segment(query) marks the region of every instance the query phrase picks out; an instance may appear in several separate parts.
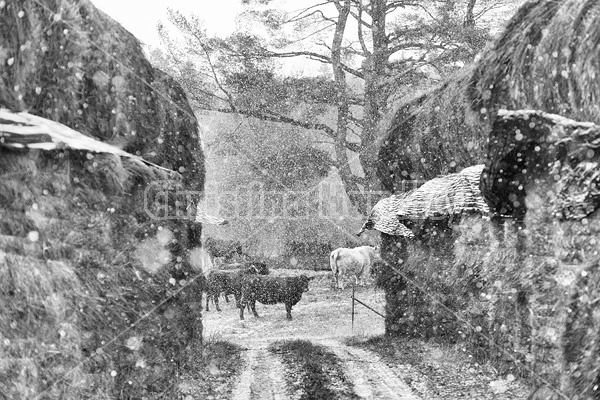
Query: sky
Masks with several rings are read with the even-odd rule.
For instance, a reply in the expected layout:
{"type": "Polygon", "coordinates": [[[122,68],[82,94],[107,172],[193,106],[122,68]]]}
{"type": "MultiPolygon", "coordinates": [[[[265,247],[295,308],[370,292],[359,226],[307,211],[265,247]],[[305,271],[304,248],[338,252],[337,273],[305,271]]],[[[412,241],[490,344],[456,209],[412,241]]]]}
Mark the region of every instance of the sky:
{"type": "Polygon", "coordinates": [[[235,17],[242,9],[241,0],[114,0],[91,0],[94,5],[109,15],[138,38],[144,44],[151,47],[159,47],[160,43],[156,27],[158,21],[167,22],[167,7],[190,15],[194,14],[204,19],[208,34],[225,35],[232,32],[235,27],[235,17]]]}

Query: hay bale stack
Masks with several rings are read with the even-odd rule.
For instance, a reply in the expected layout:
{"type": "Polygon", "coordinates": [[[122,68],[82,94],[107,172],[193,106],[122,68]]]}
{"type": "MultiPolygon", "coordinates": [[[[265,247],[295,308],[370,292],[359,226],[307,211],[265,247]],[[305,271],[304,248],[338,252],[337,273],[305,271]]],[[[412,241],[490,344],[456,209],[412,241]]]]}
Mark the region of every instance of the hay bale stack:
{"type": "Polygon", "coordinates": [[[598,19],[600,4],[594,0],[568,0],[564,2],[537,0],[526,3],[509,22],[503,33],[491,48],[484,52],[471,77],[468,89],[468,99],[476,113],[485,110],[483,117],[490,125],[494,120],[497,110],[502,108],[511,110],[535,109],[557,114],[580,121],[600,122],[600,86],[598,74],[600,70],[600,50],[597,45],[600,40],[600,26],[598,19]]]}
{"type": "MultiPolygon", "coordinates": [[[[183,349],[201,332],[200,315],[200,281],[195,279],[198,275],[184,258],[179,264],[173,250],[174,229],[167,225],[151,227],[153,221],[141,222],[128,212],[131,207],[121,193],[110,194],[106,189],[106,183],[82,166],[88,158],[72,150],[48,154],[0,149],[0,170],[5,178],[2,184],[0,252],[0,300],[2,307],[0,330],[5,341],[0,352],[7,364],[2,364],[4,392],[11,398],[31,398],[41,395],[50,398],[100,398],[107,394],[116,398],[121,392],[132,396],[174,393],[172,384],[183,349]],[[139,257],[140,238],[153,238],[152,251],[159,264],[155,267],[139,257]],[[179,282],[169,283],[176,273],[186,274],[191,284],[178,294],[179,282]]],[[[129,201],[139,204],[140,198],[129,197],[129,201]]]]}
{"type": "MultiPolygon", "coordinates": [[[[580,398],[598,398],[598,388],[600,372],[600,339],[600,317],[598,313],[597,299],[600,298],[600,264],[596,261],[588,263],[583,269],[575,271],[576,283],[576,290],[572,292],[571,302],[567,303],[573,313],[567,317],[564,334],[562,339],[563,349],[562,365],[564,373],[568,373],[570,378],[566,383],[565,391],[580,394],[580,398]]],[[[596,238],[600,232],[595,232],[596,238]]]]}
{"type": "Polygon", "coordinates": [[[68,0],[50,1],[16,0],[7,3],[0,11],[0,63],[3,67],[0,73],[0,106],[16,111],[23,111],[59,122],[86,135],[96,138],[170,169],[181,172],[191,190],[202,190],[204,175],[203,158],[199,143],[196,120],[182,89],[172,78],[152,67],[145,57],[138,40],[130,33],[102,12],[96,9],[89,0],[79,1],[68,0]]]}
{"type": "Polygon", "coordinates": [[[600,193],[600,156],[597,152],[600,135],[600,126],[590,122],[579,122],[556,115],[537,111],[511,111],[499,110],[490,135],[489,160],[482,182],[482,189],[493,211],[511,216],[522,229],[516,232],[516,242],[511,244],[517,252],[502,280],[519,289],[521,302],[512,302],[499,292],[500,303],[512,304],[513,308],[505,311],[495,305],[489,309],[498,320],[509,320],[515,309],[528,316],[514,324],[513,329],[521,332],[520,349],[530,359],[525,364],[546,380],[560,382],[556,387],[569,394],[585,398],[597,398],[600,362],[597,356],[600,347],[597,338],[599,324],[588,296],[594,294],[598,283],[594,271],[600,258],[598,252],[600,193]]]}
{"type": "Polygon", "coordinates": [[[176,190],[200,193],[204,183],[204,166],[195,117],[179,84],[147,63],[137,39],[87,1],[17,0],[3,3],[0,12],[0,105],[9,114],[24,111],[56,122],[121,149],[113,153],[83,150],[68,144],[44,150],[28,149],[27,141],[46,147],[47,131],[23,140],[23,135],[2,133],[7,146],[0,146],[0,268],[0,301],[2,305],[0,327],[3,339],[0,355],[1,392],[12,398],[175,398],[178,365],[185,360],[185,349],[201,337],[201,271],[188,256],[192,248],[200,247],[201,225],[194,223],[193,212],[184,220],[155,220],[148,214],[172,216],[186,199],[175,197],[176,190]],[[165,168],[176,171],[180,178],[153,182],[165,168]],[[8,141],[25,144],[21,150],[8,145],[8,141]],[[121,151],[129,152],[131,157],[114,156],[121,151]],[[145,209],[144,195],[153,196],[145,209]]]}
{"type": "Polygon", "coordinates": [[[466,90],[472,69],[467,67],[439,86],[401,104],[395,114],[382,142],[379,153],[378,176],[385,188],[393,193],[404,191],[408,182],[416,180],[430,180],[437,176],[455,172],[472,165],[481,164],[484,160],[484,151],[487,132],[474,115],[469,112],[470,108],[466,95],[466,90]]]}
{"type": "MultiPolygon", "coordinates": [[[[533,384],[547,386],[557,397],[598,398],[600,378],[597,302],[589,299],[597,295],[600,186],[598,143],[600,84],[598,78],[600,55],[600,2],[590,0],[542,1],[531,0],[522,7],[496,41],[482,55],[465,80],[459,77],[460,90],[450,90],[446,96],[461,93],[463,104],[440,110],[447,116],[460,106],[466,111],[452,121],[460,123],[474,116],[473,125],[490,143],[475,150],[487,162],[480,187],[495,219],[490,223],[464,218],[454,232],[453,256],[436,266],[435,251],[423,252],[423,248],[407,249],[399,261],[393,259],[394,247],[389,245],[388,261],[402,278],[386,286],[386,297],[400,307],[389,307],[386,324],[402,334],[413,334],[420,327],[411,323],[418,319],[423,326],[444,324],[436,315],[439,307],[448,297],[448,288],[466,295],[450,297],[458,301],[449,327],[461,330],[461,340],[471,351],[495,362],[500,370],[528,377],[533,384]],[[411,297],[411,279],[413,288],[426,288],[428,301],[411,297]],[[424,265],[433,269],[424,274],[418,270],[424,265]],[[461,328],[451,325],[456,320],[466,323],[461,328]]],[[[404,150],[425,128],[413,126],[420,104],[425,104],[426,95],[397,115],[403,131],[389,131],[389,140],[381,154],[394,154],[386,159],[380,176],[388,189],[397,190],[407,173],[422,167],[414,161],[418,156],[430,161],[433,151],[413,156],[404,150]]],[[[452,139],[464,147],[463,134],[457,134],[450,140],[428,136],[428,140],[441,146],[452,139]]]]}
{"type": "Polygon", "coordinates": [[[436,88],[404,103],[400,106],[384,136],[379,155],[378,176],[386,189],[394,193],[403,189],[403,182],[418,179],[431,179],[436,176],[486,161],[485,149],[490,128],[499,109],[520,110],[534,109],[557,114],[580,121],[600,122],[600,85],[598,77],[600,58],[597,44],[600,39],[599,4],[593,0],[569,0],[564,2],[554,1],[532,0],[522,6],[495,42],[482,52],[481,58],[473,65],[465,68],[436,88]]]}
{"type": "Polygon", "coordinates": [[[438,228],[442,232],[451,230],[451,223],[460,219],[464,215],[473,214],[488,215],[489,209],[483,198],[479,187],[484,165],[476,165],[464,169],[459,172],[438,177],[424,183],[418,188],[382,199],[373,208],[358,235],[367,229],[374,229],[389,235],[411,238],[416,237],[426,242],[428,238],[437,234],[438,228]]]}
{"type": "Polygon", "coordinates": [[[474,285],[482,264],[471,259],[469,266],[453,270],[455,240],[459,237],[464,224],[471,224],[479,241],[488,236],[481,217],[489,212],[479,189],[479,181],[484,165],[476,165],[455,173],[432,179],[418,188],[381,200],[374,208],[362,229],[375,229],[382,232],[382,256],[387,263],[386,267],[377,269],[377,284],[386,290],[386,332],[390,334],[414,336],[424,338],[440,336],[450,341],[456,341],[467,328],[452,313],[461,313],[464,306],[482,288],[474,285]],[[417,238],[410,241],[406,238],[417,238]]]}
{"type": "Polygon", "coordinates": [[[533,189],[549,175],[555,182],[553,189],[558,194],[546,208],[552,216],[561,220],[575,219],[580,220],[593,213],[600,205],[600,177],[597,172],[600,167],[600,155],[597,150],[600,139],[600,125],[588,122],[580,122],[557,115],[538,111],[514,111],[498,110],[498,115],[492,126],[488,150],[489,160],[483,175],[481,184],[484,197],[496,214],[522,219],[527,211],[525,197],[528,189],[533,189]]]}

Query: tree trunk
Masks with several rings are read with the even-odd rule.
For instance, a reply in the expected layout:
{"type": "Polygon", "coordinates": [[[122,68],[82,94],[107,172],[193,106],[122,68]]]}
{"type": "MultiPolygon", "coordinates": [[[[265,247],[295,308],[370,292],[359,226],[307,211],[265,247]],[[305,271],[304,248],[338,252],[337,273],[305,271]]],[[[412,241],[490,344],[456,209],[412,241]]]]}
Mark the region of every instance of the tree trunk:
{"type": "Polygon", "coordinates": [[[475,25],[474,12],[474,8],[477,0],[469,0],[467,6],[465,18],[463,25],[463,27],[468,28],[474,27],[475,25]]]}
{"type": "Polygon", "coordinates": [[[359,157],[365,175],[364,184],[364,196],[367,204],[363,205],[365,209],[360,212],[367,212],[379,198],[378,194],[381,189],[381,185],[376,175],[376,170],[378,154],[377,142],[377,134],[382,117],[382,113],[386,103],[387,94],[384,83],[389,54],[388,41],[385,28],[386,22],[386,0],[376,0],[371,2],[372,34],[373,51],[368,55],[363,64],[365,82],[364,95],[365,102],[363,111],[364,115],[364,127],[361,136],[361,151],[359,157]]]}
{"type": "Polygon", "coordinates": [[[333,72],[337,90],[337,129],[335,141],[335,151],[337,167],[346,193],[347,193],[352,204],[358,208],[362,212],[361,206],[364,202],[356,184],[359,179],[352,174],[348,157],[346,144],[350,108],[346,92],[347,90],[346,77],[342,66],[341,57],[342,43],[347,21],[350,11],[350,0],[335,4],[338,10],[338,19],[332,43],[332,48],[331,59],[333,72]]]}

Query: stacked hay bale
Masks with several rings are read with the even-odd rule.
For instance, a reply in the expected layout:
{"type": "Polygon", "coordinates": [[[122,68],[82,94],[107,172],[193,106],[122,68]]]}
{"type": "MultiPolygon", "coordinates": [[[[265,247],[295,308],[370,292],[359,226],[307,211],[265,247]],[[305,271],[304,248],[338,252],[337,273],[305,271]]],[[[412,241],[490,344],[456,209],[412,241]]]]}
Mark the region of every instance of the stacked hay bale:
{"type": "Polygon", "coordinates": [[[428,179],[486,161],[485,150],[491,123],[498,109],[537,109],[562,115],[581,121],[599,122],[598,95],[600,89],[597,78],[598,70],[597,44],[599,32],[596,11],[597,3],[590,1],[551,2],[539,0],[525,3],[507,25],[500,37],[482,53],[481,59],[474,65],[466,67],[437,87],[402,103],[393,117],[381,144],[379,155],[378,175],[387,190],[398,192],[407,184],[402,182],[417,179],[428,179]]]}
{"type": "Polygon", "coordinates": [[[382,232],[382,255],[388,267],[377,268],[378,283],[386,292],[386,333],[423,337],[445,336],[449,340],[455,340],[462,328],[452,313],[459,312],[471,293],[466,287],[471,284],[471,275],[452,273],[448,267],[453,261],[453,246],[456,235],[457,224],[467,219],[474,224],[489,213],[479,189],[479,181],[484,165],[479,165],[466,168],[459,172],[432,179],[416,189],[381,200],[374,208],[359,234],[366,229],[374,229],[382,232]]]}
{"type": "Polygon", "coordinates": [[[15,0],[0,6],[0,105],[9,114],[24,110],[57,122],[178,173],[165,175],[162,168],[141,164],[124,157],[88,148],[60,146],[46,150],[47,134],[20,136],[3,132],[0,160],[0,310],[0,376],[0,391],[10,398],[174,398],[177,370],[187,347],[201,338],[201,272],[189,255],[200,243],[201,227],[186,209],[185,197],[177,198],[177,189],[200,193],[204,183],[204,167],[195,118],[182,89],[171,78],[152,67],[144,57],[139,43],[131,34],[98,10],[88,1],[45,1],[15,0]],[[165,219],[179,215],[187,218],[165,219]]]}
{"type": "Polygon", "coordinates": [[[600,124],[600,86],[598,80],[600,61],[600,3],[589,0],[571,0],[563,2],[530,1],[523,6],[511,21],[491,51],[486,52],[476,67],[468,88],[473,110],[486,110],[480,121],[491,128],[487,164],[489,171],[481,187],[492,208],[511,215],[521,229],[513,229],[514,244],[508,249],[516,254],[504,265],[488,264],[492,271],[502,274],[502,283],[516,291],[517,297],[498,296],[507,306],[506,313],[491,307],[491,314],[498,322],[513,315],[521,315],[520,324],[509,324],[516,331],[512,337],[500,335],[496,341],[516,350],[523,362],[523,372],[533,377],[537,384],[551,384],[567,395],[582,398],[598,398],[599,369],[598,344],[599,320],[593,317],[595,308],[584,294],[594,292],[597,282],[591,281],[598,262],[597,244],[600,225],[597,215],[597,179],[593,171],[597,168],[597,148],[592,145],[594,134],[580,135],[589,130],[592,123],[600,124]],[[497,115],[501,108],[513,109],[535,109],[558,114],[574,121],[534,113],[497,115]],[[518,169],[503,168],[510,164],[518,169]]]}
{"type": "MultiPolygon", "coordinates": [[[[462,129],[464,121],[472,122],[473,130],[455,136],[453,146],[467,148],[473,131],[482,132],[487,145],[475,148],[473,155],[487,162],[481,184],[482,192],[492,211],[492,221],[463,219],[453,231],[453,256],[441,264],[439,270],[455,277],[454,290],[467,292],[465,299],[454,312],[454,319],[462,325],[456,336],[475,353],[492,360],[504,371],[529,377],[535,385],[547,385],[558,395],[597,398],[600,384],[598,304],[592,296],[597,295],[598,239],[600,233],[598,175],[598,137],[600,85],[598,79],[600,56],[600,2],[589,0],[546,1],[536,0],[527,3],[520,9],[494,44],[489,47],[474,66],[455,82],[461,87],[456,98],[462,105],[442,106],[441,115],[448,115],[460,108],[456,123],[449,119],[454,131],[462,129]],[[502,109],[541,111],[512,112],[502,109]]],[[[423,152],[415,156],[405,152],[406,142],[393,142],[399,131],[390,130],[388,147],[382,147],[382,154],[395,154],[380,167],[380,178],[391,191],[402,187],[413,170],[417,176],[427,176],[415,160],[424,159],[436,174],[440,168],[434,164],[443,152],[423,152]]],[[[403,274],[426,266],[436,250],[420,245],[418,249],[408,251],[402,265],[392,265],[403,274]]],[[[412,131],[410,125],[402,125],[408,145],[425,130],[412,131]]],[[[436,284],[428,284],[430,303],[443,301],[445,294],[442,290],[437,301],[436,284]]],[[[421,141],[446,142],[429,135],[421,141]]],[[[416,276],[416,284],[427,283],[427,277],[416,276]]],[[[390,287],[390,291],[407,289],[404,284],[390,287]]],[[[423,325],[439,322],[431,316],[423,325]]],[[[446,283],[442,277],[429,278],[446,283]]]]}
{"type": "Polygon", "coordinates": [[[600,224],[597,211],[600,206],[600,156],[596,151],[600,137],[600,126],[589,122],[581,123],[556,115],[533,111],[499,111],[490,136],[490,160],[482,184],[483,191],[492,209],[508,214],[516,228],[510,233],[500,231],[499,239],[510,238],[510,243],[501,243],[500,252],[513,249],[511,259],[490,258],[485,276],[495,276],[501,284],[485,290],[493,297],[488,310],[490,334],[504,326],[504,332],[496,337],[497,342],[519,354],[522,370],[533,372],[540,381],[561,382],[557,387],[565,393],[586,398],[598,395],[597,381],[600,369],[598,336],[600,320],[594,317],[594,300],[590,298],[599,282],[592,281],[600,259],[598,247],[600,224]],[[507,287],[513,289],[515,296],[507,296],[507,287]]]}
{"type": "Polygon", "coordinates": [[[557,114],[580,121],[600,122],[600,107],[597,100],[600,89],[598,74],[600,63],[597,44],[600,37],[600,27],[598,23],[598,3],[592,0],[571,0],[560,2],[536,0],[525,3],[507,25],[504,32],[492,47],[483,53],[481,59],[476,65],[467,88],[469,105],[489,124],[493,122],[497,109],[536,109],[557,114]]]}
{"type": "Polygon", "coordinates": [[[486,130],[479,122],[476,115],[470,111],[466,90],[472,71],[472,67],[465,67],[452,78],[429,91],[407,100],[400,105],[392,120],[382,141],[379,153],[378,175],[384,187],[393,193],[403,191],[415,180],[423,181],[460,170],[469,166],[479,164],[485,160],[484,151],[486,140],[486,130]]]}

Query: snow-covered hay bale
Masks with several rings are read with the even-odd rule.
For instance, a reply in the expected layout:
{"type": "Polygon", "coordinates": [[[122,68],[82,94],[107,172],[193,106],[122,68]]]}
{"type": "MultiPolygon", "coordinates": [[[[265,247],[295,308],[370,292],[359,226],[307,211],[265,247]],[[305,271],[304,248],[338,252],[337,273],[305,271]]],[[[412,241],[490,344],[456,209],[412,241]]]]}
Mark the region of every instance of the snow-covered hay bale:
{"type": "Polygon", "coordinates": [[[201,309],[202,271],[189,256],[191,250],[200,246],[201,226],[190,219],[156,220],[147,212],[159,208],[167,214],[182,208],[182,199],[175,198],[173,189],[201,192],[204,182],[204,166],[195,117],[180,86],[172,78],[153,68],[145,58],[139,43],[131,34],[87,1],[15,0],[1,3],[0,12],[0,106],[2,110],[0,148],[0,322],[0,377],[0,392],[11,398],[62,398],[85,399],[126,398],[177,398],[176,376],[188,347],[201,339],[201,309]],[[47,128],[59,123],[86,136],[78,136],[71,132],[61,139],[61,129],[47,131],[33,125],[14,123],[15,116],[41,121],[48,118],[47,128]],[[145,207],[144,196],[171,189],[161,204],[154,203],[155,197],[145,207]],[[139,256],[149,242],[157,255],[153,260],[139,256]],[[30,136],[26,129],[38,129],[30,136]]]}
{"type": "Polygon", "coordinates": [[[373,207],[361,229],[357,234],[359,236],[366,230],[376,230],[384,234],[406,238],[414,238],[413,232],[400,222],[397,211],[401,209],[403,201],[411,192],[405,192],[388,197],[381,200],[373,207]]]}
{"type": "Polygon", "coordinates": [[[0,106],[15,111],[23,111],[61,123],[79,132],[117,146],[123,150],[182,174],[191,190],[202,190],[204,178],[203,158],[198,138],[197,122],[182,89],[172,78],[152,67],[145,57],[138,40],[129,32],[87,1],[65,0],[49,1],[17,0],[8,2],[0,10],[0,63],[3,67],[0,76],[0,106]]]}
{"type": "MultiPolygon", "coordinates": [[[[495,363],[501,371],[527,377],[536,386],[544,386],[558,398],[599,398],[600,367],[598,335],[599,329],[597,298],[600,223],[599,178],[598,173],[600,100],[600,2],[588,0],[544,1],[532,0],[523,6],[496,41],[485,50],[461,88],[465,110],[458,120],[476,117],[474,123],[490,143],[475,150],[487,164],[481,182],[482,193],[494,216],[491,221],[471,217],[463,219],[453,230],[451,248],[440,247],[426,251],[417,243],[409,244],[384,234],[383,256],[389,264],[380,280],[386,288],[387,308],[386,329],[391,333],[420,336],[425,328],[435,327],[437,332],[425,331],[435,336],[456,339],[471,352],[495,363]]],[[[413,155],[402,149],[425,130],[419,127],[411,131],[415,119],[407,118],[402,138],[393,143],[394,156],[386,160],[388,171],[396,173],[391,178],[382,174],[381,178],[390,190],[397,190],[410,175],[416,156],[426,160],[435,152],[413,155]]],[[[457,134],[450,139],[438,140],[433,134],[426,139],[443,147],[448,140],[466,146],[463,135],[457,134]]],[[[444,114],[455,109],[453,104],[444,114]]]]}
{"type": "Polygon", "coordinates": [[[480,189],[480,181],[484,165],[480,164],[466,168],[459,172],[442,176],[429,180],[419,187],[410,191],[393,195],[378,202],[371,211],[359,234],[368,229],[374,229],[389,235],[407,238],[429,236],[432,229],[447,230],[451,228],[449,224],[465,215],[474,213],[487,216],[489,209],[482,196],[480,189]]]}
{"type": "Polygon", "coordinates": [[[472,166],[459,172],[446,175],[428,181],[418,188],[410,192],[400,203],[396,213],[400,219],[419,220],[436,219],[447,216],[458,216],[464,213],[476,212],[485,214],[489,211],[487,205],[483,200],[479,187],[479,179],[483,170],[483,165],[472,166]]]}
{"type": "Polygon", "coordinates": [[[521,110],[534,109],[557,114],[580,121],[600,122],[600,71],[600,49],[597,45],[600,39],[600,4],[593,0],[580,0],[556,1],[532,0],[524,4],[507,25],[498,39],[483,51],[480,59],[430,91],[408,100],[399,107],[384,137],[379,154],[378,176],[388,191],[395,192],[403,189],[403,181],[426,179],[485,161],[485,149],[489,130],[498,109],[521,110]]]}

